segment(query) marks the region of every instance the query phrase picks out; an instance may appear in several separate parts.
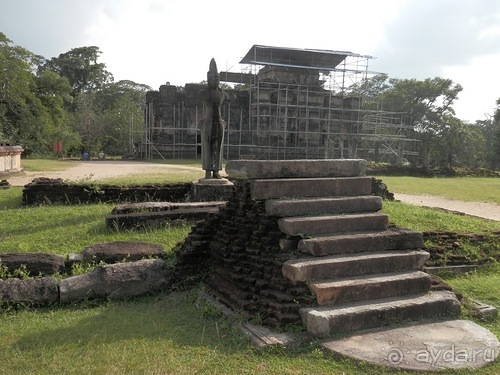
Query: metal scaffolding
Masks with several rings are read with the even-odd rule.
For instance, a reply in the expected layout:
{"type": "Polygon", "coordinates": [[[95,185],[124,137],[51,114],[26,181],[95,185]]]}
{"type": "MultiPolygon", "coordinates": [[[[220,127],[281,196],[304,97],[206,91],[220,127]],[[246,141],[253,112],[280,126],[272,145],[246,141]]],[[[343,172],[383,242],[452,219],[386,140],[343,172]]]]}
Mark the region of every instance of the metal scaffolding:
{"type": "MultiPolygon", "coordinates": [[[[416,156],[416,144],[412,127],[404,124],[404,114],[370,109],[381,107],[366,102],[362,95],[351,94],[351,87],[374,74],[368,70],[368,63],[371,57],[341,51],[294,49],[254,45],[240,62],[243,66],[241,72],[221,72],[221,81],[235,85],[234,89],[228,90],[229,98],[223,109],[223,117],[227,123],[224,147],[225,159],[263,159],[267,160],[288,159],[363,158],[369,160],[402,163],[416,156]]],[[[142,156],[148,158],[158,155],[164,158],[198,158],[200,154],[199,133],[198,125],[202,121],[203,105],[196,94],[203,86],[191,84],[186,86],[181,94],[174,86],[162,86],[159,91],[148,95],[145,114],[146,122],[142,156]]]]}

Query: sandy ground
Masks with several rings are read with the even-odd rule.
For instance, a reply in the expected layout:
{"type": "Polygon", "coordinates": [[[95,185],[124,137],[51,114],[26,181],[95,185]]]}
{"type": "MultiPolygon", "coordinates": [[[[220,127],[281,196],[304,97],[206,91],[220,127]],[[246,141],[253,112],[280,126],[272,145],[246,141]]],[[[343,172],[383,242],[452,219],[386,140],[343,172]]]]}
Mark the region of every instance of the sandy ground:
{"type": "MultiPolygon", "coordinates": [[[[172,171],[187,170],[200,171],[200,178],[203,177],[203,171],[198,167],[179,165],[160,164],[136,161],[106,161],[99,161],[75,162],[73,166],[63,171],[45,172],[26,172],[6,178],[12,186],[23,186],[27,184],[37,177],[58,178],[73,180],[89,179],[93,181],[106,178],[120,177],[137,174],[156,173],[163,173],[167,174],[172,171]]],[[[395,198],[405,203],[422,206],[441,208],[447,210],[460,212],[468,215],[475,216],[497,221],[500,221],[500,205],[489,203],[456,201],[434,196],[429,196],[411,195],[395,193],[395,198]]]]}
{"type": "Polygon", "coordinates": [[[167,174],[172,171],[187,170],[200,171],[200,179],[204,172],[198,167],[182,165],[152,163],[136,161],[105,161],[97,161],[75,162],[73,166],[65,170],[46,172],[24,172],[21,174],[13,175],[6,178],[12,186],[23,186],[27,184],[37,177],[56,178],[60,178],[73,181],[84,180],[96,181],[102,179],[108,178],[123,177],[128,175],[132,175],[154,173],[163,173],[167,174]]]}
{"type": "Polygon", "coordinates": [[[467,202],[452,200],[436,196],[414,195],[395,193],[395,199],[408,204],[430,207],[440,208],[451,211],[455,211],[463,213],[467,215],[479,217],[497,221],[500,221],[500,205],[492,203],[476,202],[467,202]]]}

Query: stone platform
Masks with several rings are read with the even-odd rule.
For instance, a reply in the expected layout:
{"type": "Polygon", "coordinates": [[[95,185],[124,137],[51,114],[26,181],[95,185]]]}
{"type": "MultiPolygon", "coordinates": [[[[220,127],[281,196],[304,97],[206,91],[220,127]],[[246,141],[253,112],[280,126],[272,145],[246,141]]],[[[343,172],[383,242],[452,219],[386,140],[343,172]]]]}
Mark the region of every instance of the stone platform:
{"type": "Polygon", "coordinates": [[[473,322],[465,320],[452,320],[448,321],[415,324],[402,327],[361,332],[346,338],[324,341],[321,345],[328,352],[334,354],[377,365],[392,367],[404,370],[433,371],[448,369],[475,369],[493,363],[498,356],[500,349],[499,341],[491,332],[473,322]]]}
{"type": "Polygon", "coordinates": [[[192,200],[197,202],[220,201],[224,201],[230,198],[234,191],[234,184],[227,179],[223,178],[202,178],[197,181],[193,182],[192,186],[191,193],[192,200]]]}

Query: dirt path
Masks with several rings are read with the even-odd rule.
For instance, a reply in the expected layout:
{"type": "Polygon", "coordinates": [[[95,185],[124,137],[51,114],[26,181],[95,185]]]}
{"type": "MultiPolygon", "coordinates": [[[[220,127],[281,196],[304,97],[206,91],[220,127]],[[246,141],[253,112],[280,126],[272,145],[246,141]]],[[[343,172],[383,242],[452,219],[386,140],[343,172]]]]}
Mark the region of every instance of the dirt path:
{"type": "Polygon", "coordinates": [[[436,196],[414,195],[395,193],[394,195],[396,200],[399,200],[405,203],[410,204],[427,207],[441,208],[447,210],[460,212],[467,215],[479,217],[497,221],[500,221],[500,205],[492,203],[474,202],[467,202],[452,200],[436,196]]]}
{"type": "Polygon", "coordinates": [[[75,162],[72,166],[65,170],[46,172],[25,172],[21,175],[13,176],[7,178],[9,183],[13,186],[23,186],[27,184],[37,177],[60,178],[75,181],[86,179],[93,181],[109,178],[121,177],[131,175],[154,173],[163,173],[167,174],[170,172],[182,170],[191,170],[200,172],[200,178],[204,175],[200,167],[182,165],[153,163],[134,161],[105,161],[97,161],[75,162]]]}

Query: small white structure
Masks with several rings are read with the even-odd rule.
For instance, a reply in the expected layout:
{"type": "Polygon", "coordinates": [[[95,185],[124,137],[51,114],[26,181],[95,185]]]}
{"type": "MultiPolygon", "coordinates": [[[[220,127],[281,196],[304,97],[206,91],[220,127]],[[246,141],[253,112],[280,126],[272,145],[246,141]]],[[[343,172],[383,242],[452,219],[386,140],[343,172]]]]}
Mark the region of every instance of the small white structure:
{"type": "Polygon", "coordinates": [[[8,146],[0,145],[0,172],[6,172],[17,171],[21,169],[21,153],[23,152],[23,148],[20,146],[8,146]]]}

